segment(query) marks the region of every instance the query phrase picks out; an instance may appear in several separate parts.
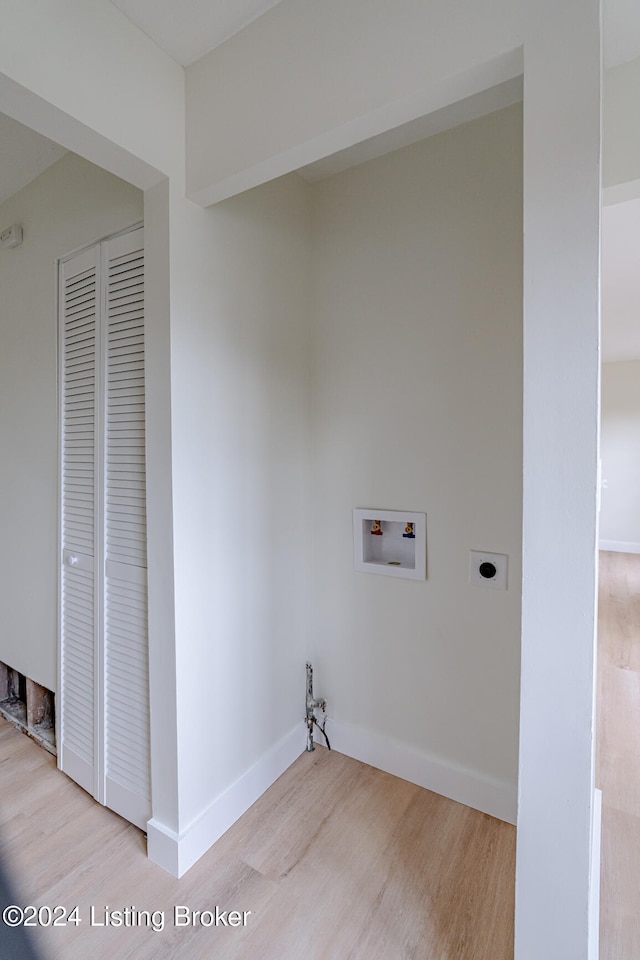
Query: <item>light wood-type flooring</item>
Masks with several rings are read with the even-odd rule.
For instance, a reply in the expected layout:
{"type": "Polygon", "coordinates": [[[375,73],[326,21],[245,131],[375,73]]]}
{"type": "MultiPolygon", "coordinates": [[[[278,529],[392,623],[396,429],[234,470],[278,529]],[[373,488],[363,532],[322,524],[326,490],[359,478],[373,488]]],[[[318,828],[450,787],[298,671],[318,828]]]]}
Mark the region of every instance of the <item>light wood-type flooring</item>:
{"type": "Polygon", "coordinates": [[[4,865],[19,888],[14,901],[19,905],[79,907],[80,925],[45,929],[38,934],[44,960],[213,960],[510,960],[512,956],[516,828],[323,747],[301,757],[181,880],[175,880],[146,858],[143,834],[97,803],[56,769],[53,758],[2,719],[0,723],[0,831],[4,865]],[[173,926],[175,905],[197,910],[249,911],[246,927],[173,926]],[[104,908],[165,911],[165,928],[90,926],[90,905],[96,921],[104,921],[104,908]]]}
{"type": "Polygon", "coordinates": [[[603,552],[600,556],[599,643],[598,658],[598,745],[596,782],[602,791],[603,806],[602,833],[601,915],[600,960],[638,960],[640,956],[640,555],[603,552]]]}
{"type": "MultiPolygon", "coordinates": [[[[79,907],[80,925],[44,929],[38,934],[43,960],[172,960],[300,960],[404,960],[509,960],[512,956],[515,828],[321,747],[301,757],[239,821],[179,882],[147,860],[143,834],[98,804],[57,770],[52,757],[0,718],[0,844],[2,863],[15,887],[11,898],[20,905],[79,907]],[[178,904],[194,910],[249,910],[246,927],[173,926],[173,909],[178,904]],[[165,928],[90,926],[90,904],[95,908],[95,921],[104,923],[104,910],[164,911],[165,928]]],[[[640,956],[640,556],[601,553],[598,730],[598,784],[603,791],[601,960],[637,960],[640,956]]]]}

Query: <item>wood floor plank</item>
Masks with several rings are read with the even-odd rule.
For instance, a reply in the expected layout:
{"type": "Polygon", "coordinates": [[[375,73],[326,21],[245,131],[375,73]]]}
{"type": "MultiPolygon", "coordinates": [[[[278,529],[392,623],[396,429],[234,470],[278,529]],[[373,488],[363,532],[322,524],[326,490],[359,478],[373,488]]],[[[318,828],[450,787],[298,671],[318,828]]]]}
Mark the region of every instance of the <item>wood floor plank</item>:
{"type": "Polygon", "coordinates": [[[597,730],[597,768],[596,783],[603,792],[600,938],[600,960],[636,960],[640,955],[640,556],[603,552],[600,557],[597,730]]]}
{"type": "Polygon", "coordinates": [[[638,816],[603,805],[603,822],[601,940],[601,960],[634,960],[640,956],[640,925],[638,914],[640,899],[640,826],[638,816]]]}
{"type": "Polygon", "coordinates": [[[0,720],[0,764],[12,774],[3,779],[0,819],[3,858],[19,888],[17,903],[80,906],[81,926],[41,930],[38,937],[46,960],[212,960],[365,960],[508,960],[512,959],[515,828],[323,747],[301,757],[180,881],[147,860],[142,832],[99,805],[57,770],[50,756],[5,722],[0,720]],[[205,912],[217,906],[224,910],[250,911],[246,927],[173,926],[173,912],[176,904],[205,912]],[[91,927],[88,921],[91,904],[98,922],[106,908],[164,912],[165,927],[157,932],[147,927],[91,927]]]}
{"type": "MultiPolygon", "coordinates": [[[[512,957],[515,831],[512,827],[322,747],[301,757],[181,880],[176,880],[146,859],[144,837],[138,830],[99,805],[57,770],[53,758],[4,720],[0,720],[0,838],[3,862],[17,887],[18,903],[81,905],[82,927],[40,931],[45,960],[183,960],[299,960],[508,960],[512,957]],[[90,927],[86,921],[91,903],[99,912],[106,906],[165,911],[165,929],[90,927]],[[174,927],[175,904],[201,910],[213,908],[251,910],[246,928],[174,927]]],[[[598,696],[598,783],[603,790],[601,960],[636,960],[640,955],[640,556],[605,554],[601,555],[598,696]]]]}

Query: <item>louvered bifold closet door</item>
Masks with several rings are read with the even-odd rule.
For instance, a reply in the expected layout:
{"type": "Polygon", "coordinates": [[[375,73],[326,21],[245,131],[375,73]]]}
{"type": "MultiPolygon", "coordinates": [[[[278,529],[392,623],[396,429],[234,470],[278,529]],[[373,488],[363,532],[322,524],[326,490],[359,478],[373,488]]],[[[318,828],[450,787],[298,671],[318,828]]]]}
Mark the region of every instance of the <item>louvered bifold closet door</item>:
{"type": "Polygon", "coordinates": [[[61,631],[60,664],[60,767],[94,796],[98,787],[99,735],[96,713],[98,679],[95,656],[98,608],[98,560],[97,519],[100,513],[97,492],[99,436],[97,406],[99,375],[96,352],[99,332],[99,249],[94,248],[60,265],[61,475],[61,540],[62,552],[60,605],[61,631]]]}
{"type": "Polygon", "coordinates": [[[106,242],[105,421],[105,629],[104,633],[105,697],[105,803],[112,809],[143,828],[150,817],[150,754],[147,614],[144,350],[144,268],[143,229],[106,242]]]}

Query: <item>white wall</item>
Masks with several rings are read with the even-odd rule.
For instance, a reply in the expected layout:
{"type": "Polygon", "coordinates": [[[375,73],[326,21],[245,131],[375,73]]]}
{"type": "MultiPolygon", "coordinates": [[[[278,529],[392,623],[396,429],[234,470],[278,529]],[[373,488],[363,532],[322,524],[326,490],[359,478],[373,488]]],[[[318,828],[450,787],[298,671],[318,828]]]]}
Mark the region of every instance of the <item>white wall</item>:
{"type": "Polygon", "coordinates": [[[177,826],[157,822],[150,835],[153,850],[160,850],[163,836],[172,842],[181,873],[304,748],[304,644],[309,612],[308,499],[309,466],[308,327],[310,187],[294,174],[206,211],[177,197],[171,201],[171,351],[174,547],[176,596],[177,716],[179,787],[177,826]]]}
{"type": "Polygon", "coordinates": [[[3,614],[0,635],[0,659],[50,689],[57,688],[57,498],[58,476],[57,379],[57,258],[142,219],[142,192],[72,154],[67,155],[0,207],[0,223],[5,227],[16,221],[23,226],[24,244],[12,250],[0,250],[0,463],[0,493],[2,508],[2,549],[0,553],[0,608],[3,614]]]}
{"type": "Polygon", "coordinates": [[[624,362],[604,363],[602,369],[601,440],[602,477],[603,485],[601,497],[600,532],[600,547],[606,549],[640,552],[640,359],[624,362]]]}
{"type": "Polygon", "coordinates": [[[314,186],[313,492],[314,600],[312,618],[317,687],[329,700],[335,747],[515,822],[519,687],[522,418],[522,221],[521,108],[519,104],[320,182],[314,186]],[[380,577],[354,571],[351,512],[354,507],[403,508],[427,513],[428,575],[426,583],[380,577]],[[480,590],[468,584],[468,550],[481,549],[509,554],[509,591],[480,590]]]}
{"type": "Polygon", "coordinates": [[[638,103],[640,99],[640,57],[606,71],[604,78],[603,95],[603,185],[606,189],[605,196],[608,202],[615,202],[640,196],[640,130],[637,121],[638,103]]]}

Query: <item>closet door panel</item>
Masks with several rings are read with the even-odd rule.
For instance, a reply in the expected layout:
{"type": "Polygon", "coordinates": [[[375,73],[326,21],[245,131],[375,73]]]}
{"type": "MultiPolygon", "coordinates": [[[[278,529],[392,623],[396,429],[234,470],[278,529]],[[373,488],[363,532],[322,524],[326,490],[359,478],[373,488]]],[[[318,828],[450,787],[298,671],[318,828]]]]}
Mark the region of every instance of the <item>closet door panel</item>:
{"type": "Polygon", "coordinates": [[[105,415],[105,618],[104,641],[105,688],[105,793],[107,805],[143,828],[150,816],[150,756],[147,603],[145,421],[144,370],[144,268],[143,229],[112,240],[106,244],[105,415]]]}
{"type": "Polygon", "coordinates": [[[99,435],[97,409],[99,382],[97,351],[99,332],[99,251],[95,248],[60,265],[61,364],[61,544],[62,548],[60,614],[61,621],[60,704],[60,767],[90,793],[95,793],[98,730],[95,720],[98,677],[96,672],[95,651],[97,636],[96,578],[99,574],[98,564],[97,519],[99,512],[97,489],[99,435]]]}

